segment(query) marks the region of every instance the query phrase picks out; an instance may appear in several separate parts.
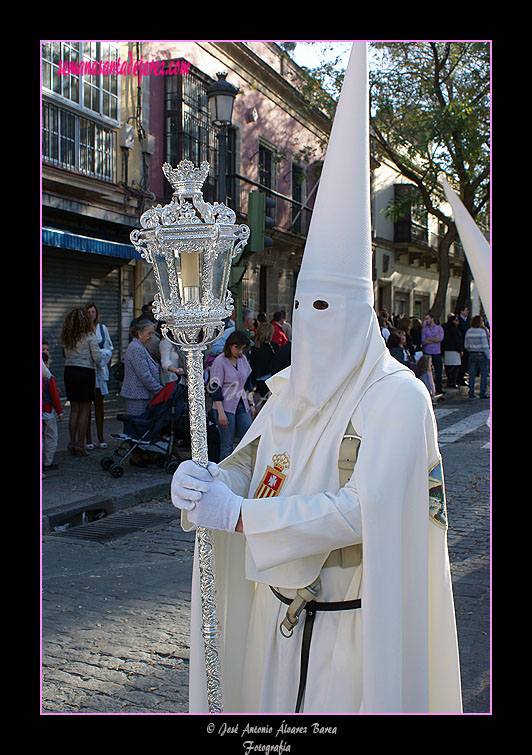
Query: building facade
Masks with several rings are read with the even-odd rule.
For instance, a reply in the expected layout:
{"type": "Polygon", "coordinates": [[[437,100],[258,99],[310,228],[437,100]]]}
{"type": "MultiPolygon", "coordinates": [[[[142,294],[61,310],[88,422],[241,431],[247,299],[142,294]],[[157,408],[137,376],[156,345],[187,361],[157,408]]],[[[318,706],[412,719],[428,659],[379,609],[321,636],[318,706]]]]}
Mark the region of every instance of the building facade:
{"type": "MultiPolygon", "coordinates": [[[[446,233],[437,219],[427,213],[425,209],[415,202],[415,187],[399,174],[395,168],[382,160],[372,162],[372,221],[374,252],[375,305],[377,311],[385,309],[391,314],[415,317],[421,320],[430,311],[436,295],[439,280],[438,251],[439,238],[446,233]],[[412,200],[410,210],[400,219],[392,220],[387,214],[386,209],[406,192],[411,192],[412,200]]],[[[442,321],[446,319],[448,313],[454,312],[459,292],[464,260],[463,249],[457,241],[451,245],[449,254],[450,266],[450,276],[442,321]]],[[[449,207],[446,214],[451,215],[449,207]]]]}
{"type": "MultiPolygon", "coordinates": [[[[271,209],[273,246],[246,256],[241,304],[256,313],[285,310],[290,320],[296,283],[331,121],[324,113],[308,104],[302,93],[300,69],[277,44],[269,42],[152,41],[146,42],[42,42],[42,336],[50,342],[53,371],[62,392],[63,359],[60,340],[63,319],[72,306],[95,303],[115,345],[111,368],[122,360],[132,318],[139,315],[143,304],[152,300],[156,291],[151,266],[139,257],[129,238],[142,213],[152,205],[169,202],[172,191],[160,167],[167,161],[174,167],[183,159],[210,163],[210,172],[204,187],[204,199],[213,202],[219,197],[220,135],[209,116],[207,89],[221,71],[238,90],[227,138],[227,204],[237,212],[237,222],[247,222],[248,196],[251,190],[261,190],[274,202],[271,209]]],[[[436,243],[438,230],[424,218],[412,217],[393,224],[382,211],[405,182],[387,164],[375,164],[372,173],[376,308],[421,317],[430,309],[438,284],[436,243]]],[[[451,311],[457,296],[462,260],[456,244],[446,311],[451,311]]],[[[113,378],[109,389],[119,388],[113,378]]]]}
{"type": "MultiPolygon", "coordinates": [[[[263,311],[271,315],[277,310],[291,311],[296,282],[312,208],[317,167],[323,157],[323,146],[330,130],[330,120],[319,110],[309,106],[298,88],[298,68],[277,44],[260,42],[149,42],[143,44],[144,59],[160,61],[186,61],[181,76],[149,77],[150,131],[154,135],[156,147],[150,174],[150,188],[161,202],[169,201],[171,190],[160,168],[166,160],[173,166],[186,157],[197,165],[206,158],[211,165],[211,172],[204,188],[204,196],[209,201],[216,200],[219,168],[218,130],[210,122],[206,89],[220,71],[227,73],[227,80],[240,91],[235,100],[232,122],[227,135],[227,203],[237,214],[237,222],[246,222],[248,211],[248,195],[251,190],[262,190],[275,203],[270,212],[274,222],[271,234],[274,244],[262,252],[247,256],[242,286],[242,304],[257,313],[263,311]],[[302,209],[308,198],[308,208],[302,209]]],[[[153,279],[149,275],[145,283],[145,298],[149,299],[155,292],[153,279]]]]}
{"type": "Polygon", "coordinates": [[[101,321],[107,325],[115,348],[110,371],[121,358],[121,346],[133,315],[133,292],[137,283],[138,256],[129,240],[129,233],[137,226],[139,213],[150,196],[143,187],[142,168],[145,151],[151,149],[148,140],[141,144],[136,137],[136,89],[133,77],[105,75],[111,64],[134,59],[137,43],[77,42],[42,42],[42,66],[41,127],[42,131],[41,208],[42,217],[41,277],[42,337],[50,342],[51,366],[61,392],[63,388],[63,358],[61,344],[61,328],[67,312],[74,306],[95,303],[99,310],[101,321]]]}

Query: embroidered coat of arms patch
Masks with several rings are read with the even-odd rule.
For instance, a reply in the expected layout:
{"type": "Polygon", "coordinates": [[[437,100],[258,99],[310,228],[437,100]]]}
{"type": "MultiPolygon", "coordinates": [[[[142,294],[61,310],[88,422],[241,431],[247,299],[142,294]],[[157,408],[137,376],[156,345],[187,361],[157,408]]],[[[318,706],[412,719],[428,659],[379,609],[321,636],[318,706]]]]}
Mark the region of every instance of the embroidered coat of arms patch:
{"type": "Polygon", "coordinates": [[[255,492],[254,498],[260,498],[278,496],[287,477],[283,470],[287,470],[290,465],[289,455],[285,452],[281,454],[277,454],[272,457],[273,466],[267,465],[266,470],[255,492]]]}

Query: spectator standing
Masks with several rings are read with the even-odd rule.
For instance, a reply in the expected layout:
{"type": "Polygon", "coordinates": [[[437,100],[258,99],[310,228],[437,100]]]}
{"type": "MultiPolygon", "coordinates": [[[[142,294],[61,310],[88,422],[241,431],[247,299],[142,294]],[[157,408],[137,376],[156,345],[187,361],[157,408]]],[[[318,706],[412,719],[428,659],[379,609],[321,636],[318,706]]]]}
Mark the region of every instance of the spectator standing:
{"type": "Polygon", "coordinates": [[[161,358],[160,351],[160,344],[163,338],[162,333],[162,327],[161,322],[156,319],[151,311],[151,310],[140,316],[136,324],[139,325],[146,322],[154,325],[154,332],[152,337],[147,344],[146,348],[156,363],[160,365],[161,358]]]}
{"type": "Polygon", "coordinates": [[[154,301],[152,300],[142,306],[141,311],[141,315],[138,317],[133,319],[130,324],[130,331],[129,340],[131,341],[132,337],[131,332],[131,328],[135,325],[141,320],[146,319],[150,319],[155,326],[156,324],[156,320],[153,314],[153,307],[154,301]]]}
{"type": "Polygon", "coordinates": [[[418,361],[421,356],[423,352],[422,341],[422,322],[417,318],[413,317],[411,318],[410,336],[412,343],[414,351],[414,358],[418,361]]]}
{"type": "Polygon", "coordinates": [[[286,316],[286,312],[281,310],[281,314],[283,318],[281,322],[281,325],[287,337],[288,341],[292,341],[292,331],[291,324],[287,322],[286,316]]]}
{"type": "Polygon", "coordinates": [[[490,351],[486,328],[483,327],[482,318],[478,315],[471,319],[470,327],[466,332],[464,345],[468,352],[469,356],[469,398],[472,399],[476,398],[475,389],[475,377],[480,374],[480,389],[479,398],[483,399],[486,398],[488,372],[490,351]]]}
{"type": "Polygon", "coordinates": [[[431,356],[434,371],[435,387],[436,393],[440,394],[444,393],[442,385],[442,375],[443,369],[441,349],[441,343],[444,336],[444,332],[442,327],[436,323],[433,314],[430,312],[425,316],[422,331],[422,336],[423,354],[431,356]]]}
{"type": "Polygon", "coordinates": [[[244,308],[242,315],[242,330],[247,336],[250,342],[251,348],[254,344],[256,330],[254,313],[250,309],[244,308]]]}
{"type": "Polygon", "coordinates": [[[253,388],[251,380],[251,367],[244,355],[244,350],[249,344],[249,339],[243,331],[235,331],[228,338],[225,344],[223,353],[217,356],[210,368],[209,388],[216,412],[221,445],[220,452],[220,460],[232,453],[235,437],[241,438],[250,426],[255,413],[254,402],[248,399],[247,392],[252,392],[253,388]]]}
{"type": "MultiPolygon", "coordinates": [[[[163,336],[159,346],[161,361],[161,381],[163,385],[177,381],[181,385],[186,386],[186,378],[185,359],[181,350],[173,343],[163,336]]],[[[169,336],[173,337],[170,331],[169,336]]]]}
{"type": "Polygon", "coordinates": [[[215,357],[222,353],[226,342],[229,336],[236,330],[235,317],[235,311],[234,309],[230,317],[226,322],[224,331],[213,343],[210,350],[210,357],[215,357]]]}
{"type": "Polygon", "coordinates": [[[386,344],[387,344],[390,335],[390,331],[388,327],[388,322],[385,316],[381,313],[378,314],[378,320],[380,331],[383,337],[386,344]]]}
{"type": "Polygon", "coordinates": [[[103,356],[102,361],[96,369],[95,379],[94,413],[97,432],[98,442],[93,444],[91,433],[91,418],[89,417],[86,442],[86,447],[91,451],[94,447],[107,448],[104,432],[104,396],[109,393],[108,386],[109,374],[109,370],[108,366],[111,360],[114,348],[107,326],[99,321],[99,311],[95,303],[91,303],[86,306],[86,310],[93,327],[100,348],[103,356]]]}
{"type": "Polygon", "coordinates": [[[442,342],[442,347],[445,370],[447,377],[447,387],[454,388],[458,388],[457,381],[458,373],[461,363],[461,354],[463,347],[463,341],[458,326],[458,317],[452,313],[448,317],[447,322],[442,326],[444,330],[444,338],[442,342]]]}
{"type": "Polygon", "coordinates": [[[393,331],[389,336],[386,344],[392,356],[402,364],[408,367],[408,355],[404,346],[405,335],[404,332],[393,331]]]}
{"type": "Polygon", "coordinates": [[[103,356],[86,309],[82,307],[75,307],[67,314],[62,329],[62,344],[65,357],[64,380],[66,394],[71,406],[69,422],[70,441],[67,448],[71,454],[77,456],[88,456],[85,445],[92,403],[94,401],[96,378],[96,369],[102,362],[103,356]]]}
{"type": "Polygon", "coordinates": [[[287,367],[291,365],[291,354],[292,342],[290,341],[279,349],[275,355],[272,364],[272,374],[275,374],[281,371],[287,367]]]}
{"type": "Polygon", "coordinates": [[[404,332],[405,336],[405,348],[408,353],[410,359],[414,360],[415,352],[414,344],[410,333],[412,325],[411,320],[409,317],[402,316],[398,321],[397,328],[400,331],[404,332]]]}
{"type": "Polygon", "coordinates": [[[272,342],[274,331],[273,326],[269,323],[264,323],[258,326],[254,347],[251,349],[249,360],[252,371],[251,375],[252,383],[263,400],[269,392],[267,387],[265,381],[271,377],[273,373],[273,361],[275,356],[279,349],[278,345],[272,342]]]}
{"type": "Polygon", "coordinates": [[[279,348],[281,348],[288,343],[288,339],[284,330],[282,326],[283,317],[283,313],[279,311],[274,313],[271,323],[274,329],[274,333],[272,341],[277,344],[279,348]]]}
{"type": "Polygon", "coordinates": [[[432,368],[432,359],[430,355],[424,355],[419,360],[417,367],[417,373],[418,377],[425,385],[432,399],[436,394],[436,392],[432,368]]]}
{"type": "Polygon", "coordinates": [[[155,326],[148,320],[136,322],[131,331],[132,339],[126,350],[124,358],[124,379],[120,393],[126,400],[125,413],[135,416],[142,414],[151,400],[162,388],[158,364],[149,353],[147,346],[155,334],[155,326]]]}
{"type": "MultiPolygon", "coordinates": [[[[214,342],[211,348],[210,354],[216,356],[224,352],[225,343],[231,334],[235,332],[236,328],[235,317],[235,312],[234,309],[224,331],[214,342]]],[[[251,344],[252,340],[255,319],[251,310],[244,308],[242,313],[243,317],[242,328],[251,344]]]]}
{"type": "Polygon", "coordinates": [[[42,415],[43,453],[42,466],[43,470],[48,470],[57,469],[58,465],[54,463],[54,458],[58,443],[58,421],[61,421],[63,417],[63,411],[55,379],[49,368],[49,345],[47,341],[42,341],[42,357],[43,367],[47,367],[42,372],[42,415]]]}
{"type": "MultiPolygon", "coordinates": [[[[470,326],[469,310],[466,305],[461,305],[458,309],[458,327],[462,337],[462,341],[465,345],[465,336],[470,326]]],[[[468,372],[468,352],[464,345],[463,351],[462,349],[461,364],[458,373],[457,384],[463,386],[467,385],[465,376],[468,372]]]]}

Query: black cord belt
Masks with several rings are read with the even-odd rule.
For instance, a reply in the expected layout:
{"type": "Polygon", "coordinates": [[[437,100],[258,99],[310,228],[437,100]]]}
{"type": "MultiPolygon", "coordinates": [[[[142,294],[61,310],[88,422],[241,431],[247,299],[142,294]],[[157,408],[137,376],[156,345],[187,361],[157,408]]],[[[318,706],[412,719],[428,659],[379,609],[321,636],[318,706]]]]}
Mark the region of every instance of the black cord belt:
{"type": "MultiPolygon", "coordinates": [[[[307,677],[310,646],[315,616],[316,611],[334,611],[356,609],[361,607],[361,599],[353,599],[355,600],[331,602],[320,602],[312,600],[307,602],[304,607],[306,613],[301,650],[300,678],[297,698],[295,712],[299,714],[305,690],[307,677]]],[[[273,593],[280,601],[287,605],[292,605],[293,599],[284,596],[271,586],[270,587],[273,593]]]]}

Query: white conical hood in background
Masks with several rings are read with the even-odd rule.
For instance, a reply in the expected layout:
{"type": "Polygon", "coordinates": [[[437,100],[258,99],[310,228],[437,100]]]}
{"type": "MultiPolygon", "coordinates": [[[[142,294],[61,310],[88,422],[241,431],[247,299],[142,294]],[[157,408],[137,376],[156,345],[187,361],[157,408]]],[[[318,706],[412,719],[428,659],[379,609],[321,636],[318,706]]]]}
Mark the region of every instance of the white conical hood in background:
{"type": "Polygon", "coordinates": [[[441,179],[447,199],[452,208],[454,219],[464,251],[479,293],[480,298],[488,318],[491,322],[491,291],[490,274],[491,270],[490,257],[490,247],[489,243],[460,199],[451,187],[443,174],[441,179]]]}

